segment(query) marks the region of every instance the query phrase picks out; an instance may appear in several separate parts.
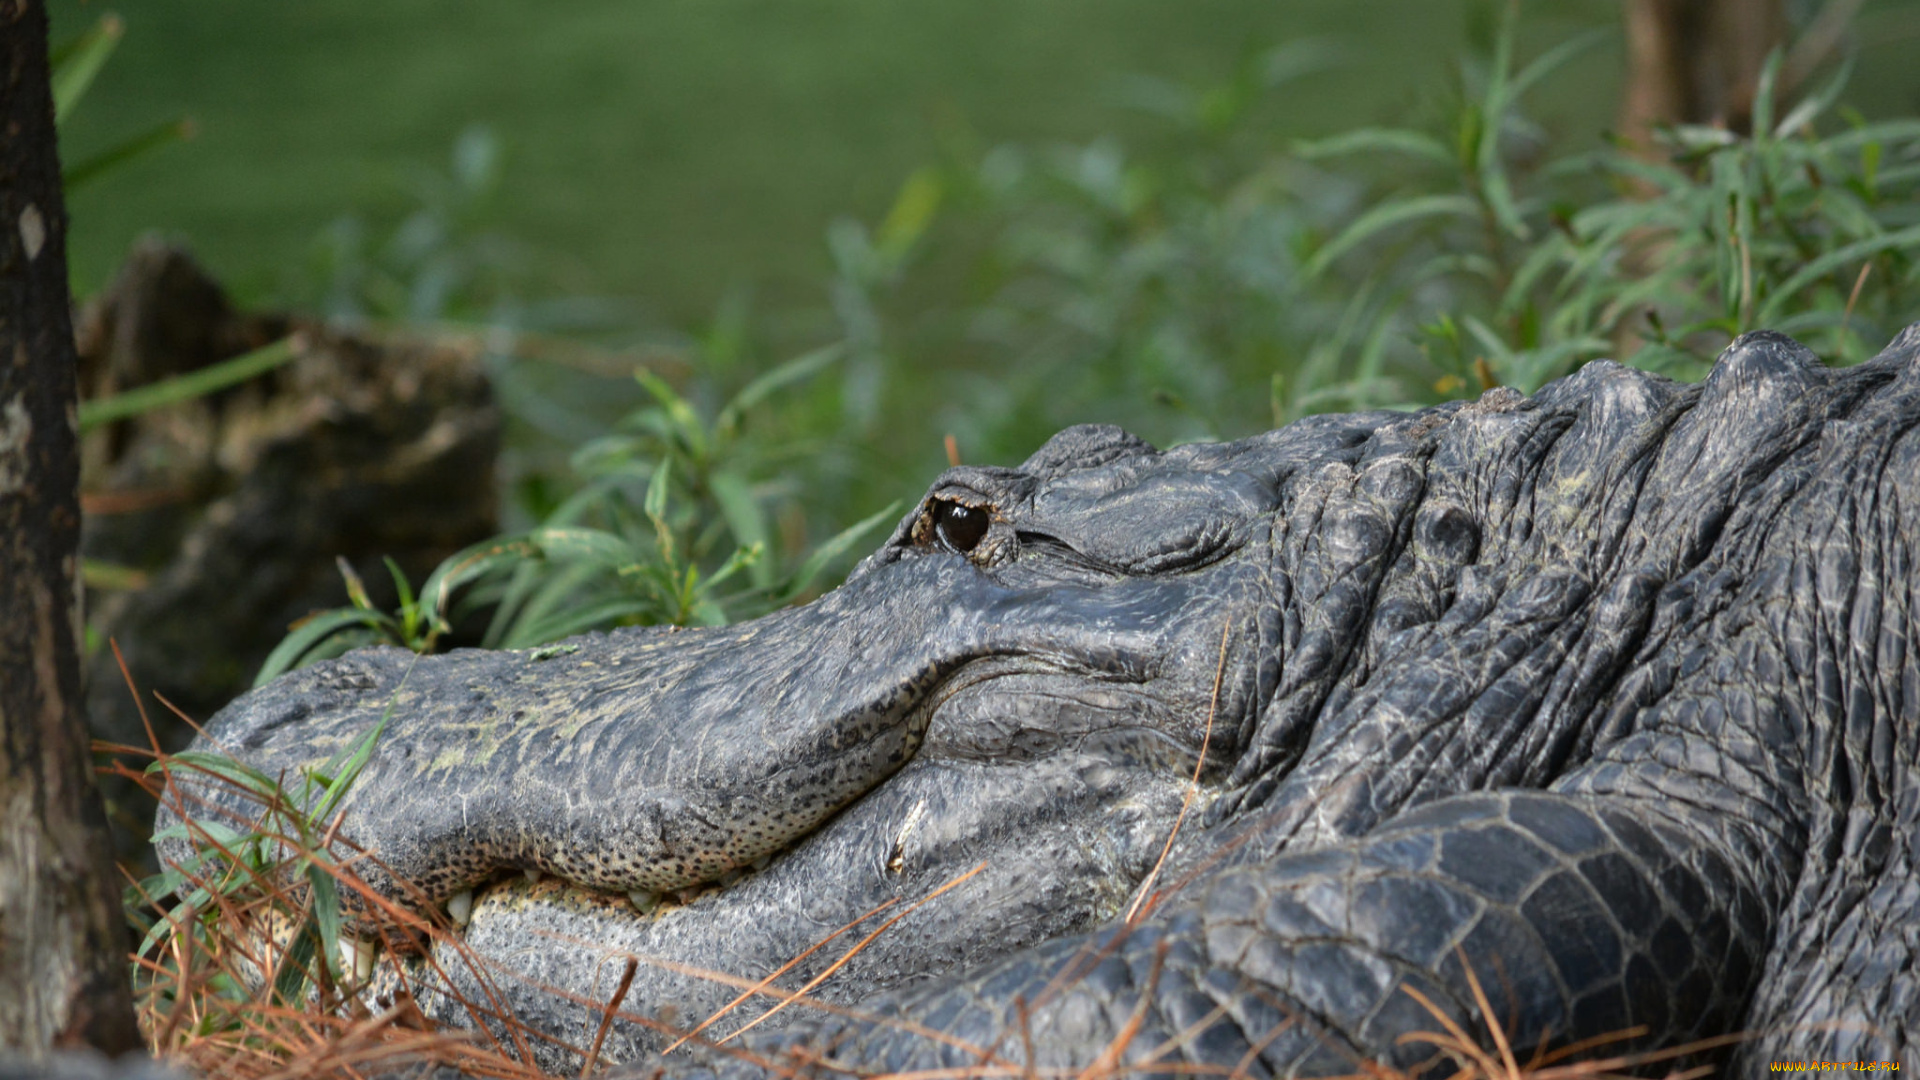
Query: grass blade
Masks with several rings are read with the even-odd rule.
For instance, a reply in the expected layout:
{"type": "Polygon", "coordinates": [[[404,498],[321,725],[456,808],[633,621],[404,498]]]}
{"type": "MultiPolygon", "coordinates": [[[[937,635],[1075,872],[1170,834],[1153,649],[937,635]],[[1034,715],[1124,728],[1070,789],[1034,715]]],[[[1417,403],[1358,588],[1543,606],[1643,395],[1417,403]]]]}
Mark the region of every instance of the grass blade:
{"type": "Polygon", "coordinates": [[[734,396],[722,410],[716,426],[727,431],[736,429],[744,413],[780,390],[810,378],[844,357],[847,351],[843,343],[834,343],[786,361],[751,381],[734,396]]]}
{"type": "Polygon", "coordinates": [[[785,604],[800,596],[829,563],[849,549],[860,537],[897,514],[900,503],[896,500],[875,514],[856,523],[827,541],[814,551],[796,572],[778,598],[779,603],[785,604]]]}
{"type": "Polygon", "coordinates": [[[343,608],[320,613],[299,624],[269,655],[262,665],[252,685],[258,687],[300,665],[300,661],[315,647],[334,634],[352,626],[364,626],[377,630],[389,630],[394,628],[393,620],[384,613],[356,608],[343,608]]]}
{"type": "Polygon", "coordinates": [[[1305,159],[1317,160],[1357,153],[1392,152],[1422,158],[1443,166],[1452,166],[1455,162],[1454,156],[1440,140],[1428,134],[1414,130],[1372,127],[1358,129],[1322,139],[1301,141],[1294,144],[1294,152],[1305,159]]]}
{"type": "Polygon", "coordinates": [[[108,14],[103,16],[75,42],[62,49],[52,77],[52,86],[57,124],[64,124],[124,35],[124,23],[117,15],[108,14]]]}
{"type": "Polygon", "coordinates": [[[82,161],[63,169],[62,181],[65,191],[70,194],[128,162],[166,145],[192,138],[196,129],[190,119],[179,118],[160,123],[82,161]]]}
{"type": "Polygon", "coordinates": [[[251,379],[285,364],[297,355],[295,338],[288,337],[222,362],[119,394],[81,403],[78,410],[80,431],[84,433],[98,426],[199,397],[251,379]]]}
{"type": "Polygon", "coordinates": [[[1389,200],[1362,214],[1339,235],[1324,245],[1303,268],[1303,276],[1310,278],[1319,277],[1336,260],[1372,237],[1389,229],[1436,217],[1454,217],[1470,221],[1477,215],[1477,207],[1469,197],[1457,194],[1438,194],[1389,200]]]}

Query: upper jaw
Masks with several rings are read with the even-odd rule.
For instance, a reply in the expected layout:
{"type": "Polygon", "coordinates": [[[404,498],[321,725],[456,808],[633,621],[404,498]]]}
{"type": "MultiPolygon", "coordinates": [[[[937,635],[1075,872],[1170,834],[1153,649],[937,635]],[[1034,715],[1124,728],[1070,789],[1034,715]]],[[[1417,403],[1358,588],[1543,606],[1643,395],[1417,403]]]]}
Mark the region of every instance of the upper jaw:
{"type": "MultiPolygon", "coordinates": [[[[1219,567],[1174,579],[1129,579],[1107,587],[1008,588],[952,555],[927,555],[836,591],[810,605],[740,626],[675,634],[593,636],[574,641],[574,651],[536,664],[513,654],[468,652],[418,660],[394,650],[359,653],[288,677],[238,702],[214,721],[209,733],[262,772],[295,774],[386,725],[350,798],[343,834],[377,851],[396,877],[419,885],[428,904],[441,904],[500,870],[537,869],[613,892],[668,889],[700,883],[793,843],[896,771],[916,753],[938,699],[990,671],[1056,672],[1108,693],[1131,685],[1176,705],[1154,715],[1169,737],[1198,747],[1219,642],[1210,629],[1219,613],[1243,609],[1248,576],[1219,567]],[[744,821],[752,843],[701,839],[701,828],[733,829],[744,821]],[[658,873],[644,863],[648,843],[678,864],[658,873]],[[681,859],[689,844],[712,851],[714,858],[681,859]]],[[[393,884],[403,903],[422,895],[393,884]]]]}
{"type": "MultiPolygon", "coordinates": [[[[952,885],[866,946],[812,996],[845,1003],[1097,925],[1122,911],[1164,845],[1188,797],[1196,750],[1154,729],[1109,725],[1019,759],[967,754],[942,737],[943,714],[930,719],[928,742],[913,762],[756,872],[734,883],[642,914],[620,896],[586,894],[550,880],[534,886],[513,878],[478,897],[463,945],[497,967],[497,980],[523,1021],[543,1030],[566,1031],[594,1025],[625,954],[643,958],[623,1012],[662,1018],[683,1028],[703,1019],[739,992],[724,976],[758,977],[803,954],[844,925],[857,926],[792,969],[782,985],[797,987],[821,972],[887,919],[952,885]]],[[[621,1023],[609,1043],[609,1061],[663,1048],[664,1036],[621,1023]]],[[[1034,676],[1005,675],[971,682],[953,698],[988,694],[997,682],[1034,676]]],[[[475,989],[444,948],[439,965],[469,997],[475,989]]],[[[744,1008],[710,1035],[722,1033],[766,1008],[764,1001],[744,1008]]],[[[556,1059],[544,1065],[577,1068],[579,1062],[556,1059]]],[[[812,1010],[796,1007],[786,1017],[807,1018],[812,1010]]],[[[437,1007],[458,1018],[449,998],[437,1007]]]]}

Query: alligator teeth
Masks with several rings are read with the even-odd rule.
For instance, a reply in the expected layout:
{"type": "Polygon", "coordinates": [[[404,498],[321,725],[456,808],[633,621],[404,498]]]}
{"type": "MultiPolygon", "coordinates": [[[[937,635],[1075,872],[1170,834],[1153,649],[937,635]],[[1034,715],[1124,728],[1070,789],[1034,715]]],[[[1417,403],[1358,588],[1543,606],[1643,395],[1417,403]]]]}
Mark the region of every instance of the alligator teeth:
{"type": "Polygon", "coordinates": [[[364,981],[371,977],[375,956],[375,945],[373,941],[342,935],[339,943],[343,970],[350,972],[355,981],[364,981]]]}
{"type": "Polygon", "coordinates": [[[718,882],[723,888],[730,887],[746,876],[747,870],[736,867],[725,872],[719,877],[718,882]]]}
{"type": "Polygon", "coordinates": [[[523,869],[523,874],[526,880],[531,883],[537,883],[541,880],[542,874],[540,870],[531,868],[523,869]]]}
{"type": "Polygon", "coordinates": [[[766,870],[772,860],[771,855],[765,855],[753,860],[751,864],[753,870],[757,872],[766,870]]]}
{"type": "Polygon", "coordinates": [[[470,921],[474,898],[472,889],[466,889],[458,892],[449,899],[447,905],[448,912],[454,924],[458,927],[466,927],[470,921]]]}
{"type": "Polygon", "coordinates": [[[648,914],[657,908],[661,900],[657,893],[643,890],[635,890],[627,894],[629,900],[633,907],[642,914],[648,914]]]}
{"type": "Polygon", "coordinates": [[[908,842],[926,811],[926,800],[922,798],[916,802],[907,815],[893,845],[891,853],[886,863],[889,872],[898,873],[903,872],[908,842]]]}

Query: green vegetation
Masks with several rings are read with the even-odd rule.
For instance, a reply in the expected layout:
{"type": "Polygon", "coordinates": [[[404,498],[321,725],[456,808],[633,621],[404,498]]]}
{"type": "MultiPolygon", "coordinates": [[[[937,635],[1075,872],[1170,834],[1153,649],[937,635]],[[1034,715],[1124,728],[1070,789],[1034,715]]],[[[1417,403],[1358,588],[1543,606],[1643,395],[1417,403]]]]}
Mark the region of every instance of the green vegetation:
{"type": "Polygon", "coordinates": [[[442,562],[416,595],[402,570],[388,559],[400,606],[394,615],[376,609],[359,577],[343,559],[339,564],[352,606],[316,614],[295,628],[262,665],[255,686],[289,669],[380,642],[431,653],[470,614],[486,616],[483,646],[524,649],[590,630],[619,625],[716,625],[765,613],[800,597],[859,541],[899,512],[895,502],[809,550],[794,540],[783,555],[771,549],[768,505],[792,501],[774,473],[797,451],[793,445],[771,445],[745,431],[746,416],[771,395],[815,375],[840,357],[840,347],[830,347],[789,362],[752,380],[709,420],[657,376],[643,369],[637,377],[656,401],[626,417],[615,431],[582,447],[573,460],[583,486],[547,512],[541,527],[478,544],[442,562]],[[471,585],[457,605],[454,593],[471,585]]]}
{"type": "MultiPolygon", "coordinates": [[[[102,16],[84,31],[51,52],[52,86],[57,124],[65,126],[124,35],[124,24],[116,15],[102,16]]],[[[62,173],[68,197],[90,182],[165,144],[190,136],[191,126],[185,120],[176,118],[163,121],[94,151],[89,158],[67,163],[62,173]]]]}
{"type": "MultiPolygon", "coordinates": [[[[497,570],[515,578],[478,594],[500,604],[487,643],[528,646],[613,622],[720,622],[729,614],[712,590],[751,566],[762,598],[791,599],[820,567],[816,556],[790,586],[769,592],[767,504],[793,495],[782,474],[818,497],[834,489],[833,457],[797,423],[747,440],[748,410],[840,363],[839,400],[786,397],[786,409],[839,410],[843,445],[869,455],[907,434],[884,418],[904,416],[925,430],[923,402],[942,399],[971,406],[932,414],[941,427],[1007,458],[1085,412],[1177,438],[1220,438],[1329,408],[1405,407],[1507,384],[1530,391],[1590,359],[1619,354],[1644,367],[1697,379],[1732,335],[1767,326],[1798,334],[1836,364],[1864,360],[1903,324],[1920,275],[1920,121],[1833,119],[1846,71],[1783,110],[1773,97],[1774,63],[1763,78],[1753,136],[1685,127],[1664,136],[1670,161],[1653,162],[1612,146],[1561,156],[1537,140],[1524,106],[1595,38],[1578,37],[1518,64],[1508,22],[1483,60],[1464,66],[1447,111],[1429,128],[1362,128],[1239,164],[1227,138],[1256,96],[1313,76],[1315,50],[1285,47],[1253,58],[1228,85],[1165,99],[1197,140],[1172,169],[1130,161],[1109,141],[1051,154],[999,149],[978,162],[912,174],[877,230],[844,221],[831,234],[842,341],[757,378],[708,420],[655,376],[640,376],[656,402],[574,457],[585,485],[515,550],[544,559],[497,570]],[[920,338],[935,355],[975,346],[989,358],[980,371],[906,376],[889,317],[943,196],[959,199],[967,229],[996,237],[983,256],[985,296],[942,325],[965,327],[966,339],[920,338]],[[671,523],[666,510],[673,476],[684,476],[671,523]],[[620,485],[646,483],[639,511],[620,485]],[[591,506],[599,528],[574,527],[591,506]]],[[[822,549],[835,552],[887,516],[884,510],[822,549]]],[[[734,359],[704,355],[693,366],[710,380],[734,359]]]]}
{"type": "Polygon", "coordinates": [[[190,840],[197,853],[128,888],[125,904],[147,931],[135,953],[136,994],[173,995],[183,977],[176,949],[173,967],[165,963],[166,952],[148,968],[138,963],[156,954],[156,946],[185,934],[199,938],[202,954],[226,917],[221,908],[253,890],[284,888],[283,877],[301,878],[313,897],[305,918],[294,928],[280,964],[259,968],[260,980],[272,982],[271,997],[280,1004],[303,1003],[310,989],[353,981],[352,967],[343,968],[343,913],[336,881],[341,871],[326,846],[326,826],[366,762],[386,723],[385,719],[319,769],[304,774],[290,791],[272,778],[217,753],[184,752],[149,768],[150,774],[178,768],[234,785],[259,801],[264,816],[251,823],[224,823],[201,815],[155,834],[154,841],[190,840]],[[152,921],[144,917],[153,898],[180,895],[180,903],[152,921]]]}
{"type": "MultiPolygon", "coordinates": [[[[375,641],[431,652],[460,632],[492,647],[531,648],[591,628],[628,624],[713,624],[750,617],[809,594],[895,515],[954,446],[971,461],[1015,462],[1058,426],[1087,419],[1122,423],[1157,441],[1235,437],[1321,410],[1415,406],[1509,384],[1529,391],[1601,355],[1694,379],[1734,334],[1763,326],[1794,332],[1834,364],[1860,362],[1920,311],[1920,120],[1873,120],[1844,106],[1851,66],[1801,95],[1776,98],[1769,69],[1751,138],[1699,127],[1669,131],[1656,161],[1596,139],[1594,69],[1617,43],[1573,26],[1488,20],[1413,123],[1367,124],[1349,104],[1332,136],[1301,140],[1315,111],[1353,88],[1352,48],[1313,38],[1243,54],[1216,80],[1135,79],[1125,89],[1138,112],[1114,135],[1075,145],[902,138],[857,185],[811,165],[787,138],[822,139],[821,129],[775,113],[742,135],[709,117],[686,136],[779,162],[769,199],[748,168],[709,189],[687,179],[714,161],[670,173],[636,201],[736,231],[689,263],[690,224],[605,215],[580,198],[579,165],[505,119],[503,89],[475,92],[473,110],[499,123],[461,128],[448,169],[416,176],[410,200],[335,217],[370,191],[325,181],[343,145],[412,144],[420,110],[376,131],[253,133],[255,153],[314,173],[265,201],[254,191],[208,233],[218,263],[250,229],[288,246],[322,236],[298,275],[249,277],[257,294],[287,287],[336,317],[495,328],[495,381],[516,428],[516,531],[451,557],[416,590],[391,563],[399,610],[380,611],[343,563],[349,606],[315,616],[289,634],[259,678],[375,641]],[[615,349],[648,341],[684,378],[544,380],[520,360],[542,333],[615,349]],[[725,297],[696,331],[662,335],[619,304],[526,299],[564,294],[578,278],[541,260],[571,247],[592,280],[649,291],[685,325],[687,296],[725,297]],[[729,289],[743,266],[805,278],[791,230],[817,231],[823,202],[861,213],[827,227],[826,304],[795,288],[729,289]],[[1570,138],[1539,119],[1544,102],[1584,102],[1570,138]],[[497,212],[507,177],[524,186],[517,223],[497,212]],[[762,261],[746,236],[780,233],[785,253],[762,261]]],[[[164,759],[252,792],[262,819],[178,827],[200,853],[131,891],[127,904],[144,936],[135,977],[158,1044],[197,1038],[284,1064],[306,1001],[344,1016],[362,981],[348,910],[381,906],[333,852],[328,822],[378,732],[313,774],[276,780],[203,754],[164,759]],[[157,919],[140,912],[164,894],[183,895],[157,919]]],[[[589,83],[643,75],[696,94],[718,75],[825,83],[825,101],[853,90],[820,73],[655,49],[662,71],[622,58],[552,69],[589,83]]],[[[389,61],[396,84],[490,79],[503,65],[475,64],[460,37],[543,15],[490,3],[444,19],[445,50],[389,61]]],[[[285,358],[278,344],[180,380],[91,405],[86,424],[192,394],[285,358]]],[[[100,65],[119,32],[103,21],[70,52],[63,118],[91,79],[111,87],[116,67],[100,65]]],[[[1364,72],[1425,52],[1436,6],[1411,2],[1364,72]]],[[[199,21],[237,18],[220,2],[197,14],[155,9],[155,24],[208,32],[210,65],[260,65],[275,58],[230,47],[199,21]]],[[[884,25],[951,45],[958,7],[932,16],[868,11],[815,32],[884,25]]],[[[573,49],[625,18],[605,11],[516,39],[513,50],[573,49]]],[[[140,206],[129,191],[163,166],[152,156],[102,178],[86,197],[140,206]]],[[[744,4],[652,9],[664,41],[744,4]]],[[[1093,64],[1115,46],[1081,0],[1044,16],[1093,33],[1093,64]]],[[[218,175],[178,203],[189,225],[227,181],[218,175]]],[[[346,92],[346,73],[299,69],[294,85],[346,92]]],[[[75,213],[101,244],[109,203],[81,200],[75,213]]],[[[1069,107],[1023,135],[1097,126],[1069,107]]],[[[325,4],[270,15],[312,29],[332,17],[325,4]]],[[[897,79],[911,66],[884,47],[855,42],[897,79]]],[[[781,33],[814,19],[749,5],[781,33]]],[[[418,935],[437,929],[389,905],[382,915],[418,935]]],[[[1187,10],[1170,23],[1142,16],[1143,35],[1200,22],[1187,10]]],[[[1577,5],[1573,24],[1610,20],[1613,5],[1577,5]]],[[[363,13],[376,37],[415,15],[363,13]]],[[[576,120],[616,139],[624,126],[601,112],[576,120]]],[[[1001,80],[982,94],[1035,94],[1001,80]]],[[[345,38],[306,39],[322,57],[345,38]]],[[[1257,7],[1209,0],[1217,14],[1257,7]]]]}
{"type": "MultiPolygon", "coordinates": [[[[305,298],[294,281],[315,237],[347,209],[396,218],[414,204],[416,172],[475,122],[496,131],[506,156],[490,225],[527,243],[526,297],[589,295],[633,298],[656,333],[700,320],[727,289],[747,286],[776,306],[814,301],[825,264],[819,238],[836,216],[882,214],[900,178],[950,144],[1076,138],[1107,130],[1131,141],[1158,135],[1151,117],[1115,110],[1117,80],[1132,73],[1197,81],[1230,67],[1250,45],[1321,35],[1339,41],[1351,62],[1268,115],[1289,137],[1396,115],[1463,41],[1460,6],[1428,0],[1194,0],[1174,5],[1151,0],[925,0],[911,4],[818,0],[796,5],[759,0],[582,0],[557,8],[495,0],[383,4],[336,0],[264,5],[244,0],[50,0],[57,42],[72,38],[107,10],[122,18],[127,33],[68,137],[70,163],[137,132],[190,115],[197,138],[92,185],[74,201],[73,257],[82,294],[104,283],[137,233],[154,227],[189,236],[210,266],[250,304],[305,298]]],[[[1559,0],[1536,11],[1528,27],[1544,39],[1617,19],[1613,0],[1559,0]]],[[[1600,86],[1562,99],[1576,129],[1603,126],[1618,76],[1599,59],[1585,73],[1600,86]]]]}
{"type": "Polygon", "coordinates": [[[205,395],[256,377],[290,361],[296,355],[291,341],[283,339],[228,360],[182,375],[144,385],[121,394],[82,402],[78,411],[78,427],[83,433],[104,424],[205,395]]]}
{"type": "Polygon", "coordinates": [[[1443,394],[1497,381],[1531,390],[1587,360],[1615,354],[1643,368],[1698,379],[1732,335],[1767,327],[1798,335],[1832,363],[1858,362],[1875,353],[1912,315],[1920,223],[1920,120],[1867,123],[1855,114],[1836,124],[1830,115],[1847,79],[1845,70],[1779,116],[1773,88],[1778,56],[1762,76],[1753,136],[1742,139],[1720,129],[1682,127],[1660,140],[1672,161],[1650,162],[1613,147],[1516,168],[1500,143],[1520,122],[1513,107],[1578,41],[1509,75],[1504,42],[1481,96],[1461,109],[1449,131],[1364,130],[1308,147],[1309,157],[1388,152],[1412,160],[1413,177],[1370,205],[1314,254],[1303,270],[1317,278],[1344,262],[1367,288],[1391,282],[1381,318],[1407,320],[1443,394]],[[1438,303],[1417,297],[1422,289],[1437,291],[1438,303]]]}
{"type": "MultiPolygon", "coordinates": [[[[525,647],[611,623],[711,623],[752,615],[801,595],[954,451],[972,461],[1015,461],[1062,424],[1119,422],[1158,442],[1237,437],[1317,410],[1413,406],[1504,384],[1530,389],[1600,355],[1695,378],[1732,334],[1766,325],[1799,334],[1835,363],[1861,360],[1909,318],[1920,243],[1920,125],[1869,119],[1841,105],[1847,85],[1891,86],[1871,62],[1897,34],[1880,35],[1813,91],[1775,102],[1768,86],[1753,139],[1700,128],[1667,133],[1664,159],[1641,159],[1601,139],[1619,58],[1613,5],[1466,9],[1408,6],[1397,21],[1347,5],[1298,4],[1285,30],[1236,0],[1210,0],[1219,21],[1136,11],[1130,0],[1081,0],[1030,24],[994,5],[916,13],[847,8],[837,22],[755,9],[767,27],[721,31],[716,10],[594,11],[564,20],[486,5],[435,25],[431,49],[406,59],[380,52],[422,40],[417,12],[347,15],[324,4],[271,15],[322,52],[381,57],[392,87],[370,90],[271,50],[226,49],[212,8],[129,7],[129,43],[203,32],[212,79],[284,60],[290,87],[326,88],[328,114],[366,118],[367,129],[279,131],[255,150],[278,169],[307,155],[404,144],[427,118],[458,134],[446,170],[415,170],[403,199],[330,182],[326,215],[285,212],[317,201],[316,173],[284,187],[268,228],[231,179],[199,174],[227,217],[203,236],[219,254],[232,221],[304,256],[271,284],[338,318],[487,329],[498,394],[512,421],[513,533],[452,559],[393,614],[375,611],[349,578],[351,606],[303,625],[262,674],[376,639],[432,650],[458,625],[490,645],[525,647]],[[701,191],[634,188],[635,208],[593,203],[582,187],[610,184],[548,143],[560,114],[617,144],[631,125],[596,109],[668,85],[709,98],[685,117],[688,161],[750,138],[756,158],[661,165],[702,172],[701,191]],[[916,125],[853,184],[786,139],[832,141],[819,126],[777,111],[746,121],[728,103],[769,79],[818,106],[855,91],[898,92],[920,110],[962,85],[956,120],[916,125]],[[1154,73],[1104,84],[1131,109],[1094,122],[1088,96],[1008,122],[1043,94],[1039,82],[973,79],[950,63],[1002,64],[1073,28],[1088,52],[1046,68],[1047,78],[1100,82],[1073,64],[1109,65],[1144,43],[1167,47],[1154,73]],[[666,210],[706,228],[818,229],[826,205],[858,212],[826,227],[827,287],[795,288],[819,250],[748,258],[736,241],[640,244],[632,222],[666,210]],[[675,381],[554,377],[521,360],[545,334],[631,358],[636,343],[671,361],[675,381]],[[724,298],[696,331],[668,333],[629,304],[584,298],[579,281],[645,290],[685,327],[693,293],[724,298]],[[534,63],[640,33],[657,62],[534,63]],[[1391,110],[1379,71],[1393,64],[1440,83],[1440,91],[1391,110]],[[502,96],[499,71],[557,79],[575,80],[526,101],[502,96]],[[992,137],[1098,126],[1116,133],[1076,145],[992,137]],[[581,70],[641,82],[580,101],[581,70]],[[820,52],[755,36],[777,27],[831,38],[820,52]],[[1419,71],[1435,40],[1460,43],[1452,71],[1419,71]],[[355,111],[391,92],[415,97],[384,122],[355,111]],[[574,198],[566,226],[529,208],[546,196],[574,198]],[[435,80],[471,93],[455,126],[435,80]],[[1237,43],[1257,27],[1288,42],[1261,50],[1237,43]],[[564,249],[592,268],[579,276],[552,261],[564,249]],[[715,42],[752,49],[722,63],[715,42]],[[931,75],[906,57],[941,56],[931,75]],[[1365,123],[1384,110],[1414,123],[1365,123]],[[673,259],[673,287],[651,261],[673,259]]],[[[71,50],[75,87],[156,73],[128,43],[103,67],[120,24],[104,19],[71,50]]],[[[137,208],[136,177],[174,169],[156,154],[116,170],[90,189],[137,208]]],[[[238,99],[220,102],[222,138],[263,137],[238,99]]],[[[184,152],[228,169],[209,141],[184,152]]],[[[1901,11],[1869,7],[1868,16],[1898,30],[1901,11]]]]}

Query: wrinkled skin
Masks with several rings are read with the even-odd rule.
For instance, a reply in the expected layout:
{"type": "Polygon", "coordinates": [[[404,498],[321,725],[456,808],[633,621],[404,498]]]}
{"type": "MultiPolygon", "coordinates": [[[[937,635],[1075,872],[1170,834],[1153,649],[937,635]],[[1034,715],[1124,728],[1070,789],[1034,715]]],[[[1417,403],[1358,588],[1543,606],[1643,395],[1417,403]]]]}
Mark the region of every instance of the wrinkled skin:
{"type": "MultiPolygon", "coordinates": [[[[1757,1036],[1704,1054],[1750,1070],[1771,1059],[1912,1060],[1920,1018],[1920,754],[1915,551],[1920,525],[1920,327],[1864,367],[1832,372],[1784,336],[1749,334],[1695,387],[1597,362],[1529,399],[1507,390],[1418,413],[1317,417],[1244,442],[1157,451],[1113,428],[1070,428],[1017,469],[953,469],[844,587],[812,604],[729,629],[587,637],[566,655],[458,653],[417,663],[392,650],[354,654],[263,687],[215,718],[212,739],[269,772],[319,761],[395,710],[341,825],[434,903],[481,885],[466,942],[507,969],[604,1003],[628,951],[646,957],[624,1009],[686,1027],[733,997],[686,966],[756,979],[886,900],[912,901],[985,867],[901,920],[813,993],[854,1013],[792,1007],[741,1040],[749,1055],[685,1048],[636,1072],[762,1074],[786,1052],[858,1071],[1172,1062],[1275,1075],[1353,1072],[1362,1057],[1413,1068],[1433,1050],[1396,1037],[1457,1022],[1484,1042],[1497,1024],[1519,1051],[1642,1027],[1608,1049],[1649,1049],[1746,1029],[1757,1036]],[[764,870],[642,916],[619,894],[713,881],[770,856],[764,870]],[[1198,775],[1197,795],[1144,912],[1125,920],[1198,775]]],[[[523,1020],[581,1044],[601,1014],[502,979],[523,1020]]],[[[632,1061],[664,1044],[657,1031],[617,1023],[602,1057],[632,1061]]],[[[879,920],[798,964],[780,985],[797,988],[879,920]]],[[[752,1006],[707,1032],[722,1035],[765,1007],[752,1006]]]]}

